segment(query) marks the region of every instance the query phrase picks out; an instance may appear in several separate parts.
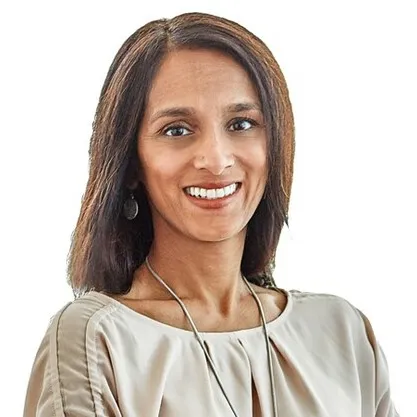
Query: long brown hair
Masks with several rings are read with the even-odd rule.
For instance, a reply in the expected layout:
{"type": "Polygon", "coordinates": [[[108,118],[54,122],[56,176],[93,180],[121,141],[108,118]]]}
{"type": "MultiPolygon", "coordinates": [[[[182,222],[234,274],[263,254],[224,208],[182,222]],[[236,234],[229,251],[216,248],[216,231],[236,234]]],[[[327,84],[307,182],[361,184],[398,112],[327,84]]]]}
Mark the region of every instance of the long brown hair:
{"type": "Polygon", "coordinates": [[[283,225],[288,223],[288,212],[292,181],[295,144],[293,114],[285,80],[279,66],[267,46],[257,37],[239,24],[221,17],[200,13],[186,13],[170,19],[162,19],[150,22],[137,30],[123,44],[112,62],[102,89],[94,120],[89,152],[90,159],[89,176],[82,202],[80,213],[72,238],[68,259],[68,277],[76,297],[91,289],[116,294],[127,293],[132,285],[133,273],[137,267],[143,263],[152,243],[153,233],[151,214],[144,190],[140,187],[134,191],[139,204],[139,215],[131,222],[122,215],[123,204],[129,194],[128,185],[140,169],[140,162],[137,155],[137,137],[153,79],[162,61],[168,52],[181,48],[213,48],[234,58],[247,72],[255,86],[260,99],[267,129],[268,145],[268,175],[265,194],[248,225],[241,267],[242,273],[253,282],[266,287],[274,285],[272,274],[275,264],[275,253],[283,225]]]}

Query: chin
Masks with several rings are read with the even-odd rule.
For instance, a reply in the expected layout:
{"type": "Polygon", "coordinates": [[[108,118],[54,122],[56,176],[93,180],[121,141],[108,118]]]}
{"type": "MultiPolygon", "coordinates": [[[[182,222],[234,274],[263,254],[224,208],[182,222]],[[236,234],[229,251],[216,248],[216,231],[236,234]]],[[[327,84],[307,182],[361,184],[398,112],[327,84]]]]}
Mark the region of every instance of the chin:
{"type": "Polygon", "coordinates": [[[219,242],[233,238],[237,237],[243,232],[237,228],[231,228],[230,225],[227,227],[220,228],[218,227],[212,227],[211,230],[204,229],[198,228],[199,230],[195,229],[189,234],[199,241],[212,242],[219,242]]]}

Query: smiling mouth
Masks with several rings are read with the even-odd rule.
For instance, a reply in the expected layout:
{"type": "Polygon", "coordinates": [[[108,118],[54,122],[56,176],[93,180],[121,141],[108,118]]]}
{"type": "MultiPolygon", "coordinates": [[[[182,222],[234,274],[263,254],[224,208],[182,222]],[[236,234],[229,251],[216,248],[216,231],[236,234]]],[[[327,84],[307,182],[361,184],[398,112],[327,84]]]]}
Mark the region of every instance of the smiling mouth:
{"type": "Polygon", "coordinates": [[[186,194],[193,197],[204,200],[215,200],[224,198],[233,195],[240,187],[241,183],[233,183],[225,187],[219,188],[213,188],[209,189],[198,187],[186,187],[184,190],[186,194]]]}

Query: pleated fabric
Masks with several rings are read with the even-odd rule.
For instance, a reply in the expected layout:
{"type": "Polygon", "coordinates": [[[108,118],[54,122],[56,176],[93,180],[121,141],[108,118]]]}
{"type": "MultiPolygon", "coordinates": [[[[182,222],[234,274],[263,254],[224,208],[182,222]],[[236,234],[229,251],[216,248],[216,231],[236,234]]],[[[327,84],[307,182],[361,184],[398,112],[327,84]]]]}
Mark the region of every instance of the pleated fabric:
{"type": "MultiPolygon", "coordinates": [[[[30,377],[23,417],[224,417],[233,416],[207,361],[192,331],[176,328],[135,312],[123,304],[106,295],[93,291],[63,307],[53,318],[39,348],[30,377]]],[[[268,325],[273,352],[272,358],[279,417],[395,417],[399,416],[390,395],[389,374],[387,361],[367,318],[348,301],[339,296],[280,289],[287,295],[287,303],[283,312],[268,325]]],[[[266,348],[262,326],[255,328],[229,332],[201,332],[229,398],[240,417],[273,417],[272,401],[266,348]]]]}

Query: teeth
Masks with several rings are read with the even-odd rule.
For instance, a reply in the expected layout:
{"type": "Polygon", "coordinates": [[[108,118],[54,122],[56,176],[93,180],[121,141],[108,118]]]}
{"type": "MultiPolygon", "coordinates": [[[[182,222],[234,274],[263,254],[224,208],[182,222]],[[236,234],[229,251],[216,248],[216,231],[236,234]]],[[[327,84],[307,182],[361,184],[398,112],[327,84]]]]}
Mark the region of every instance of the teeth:
{"type": "Polygon", "coordinates": [[[207,199],[211,199],[222,198],[232,194],[236,191],[237,187],[237,183],[235,183],[230,185],[223,188],[215,189],[207,189],[196,187],[188,187],[185,189],[186,193],[192,196],[207,199]]]}
{"type": "Polygon", "coordinates": [[[220,198],[224,197],[225,193],[225,189],[219,189],[217,190],[216,191],[216,198],[220,198]]]}

